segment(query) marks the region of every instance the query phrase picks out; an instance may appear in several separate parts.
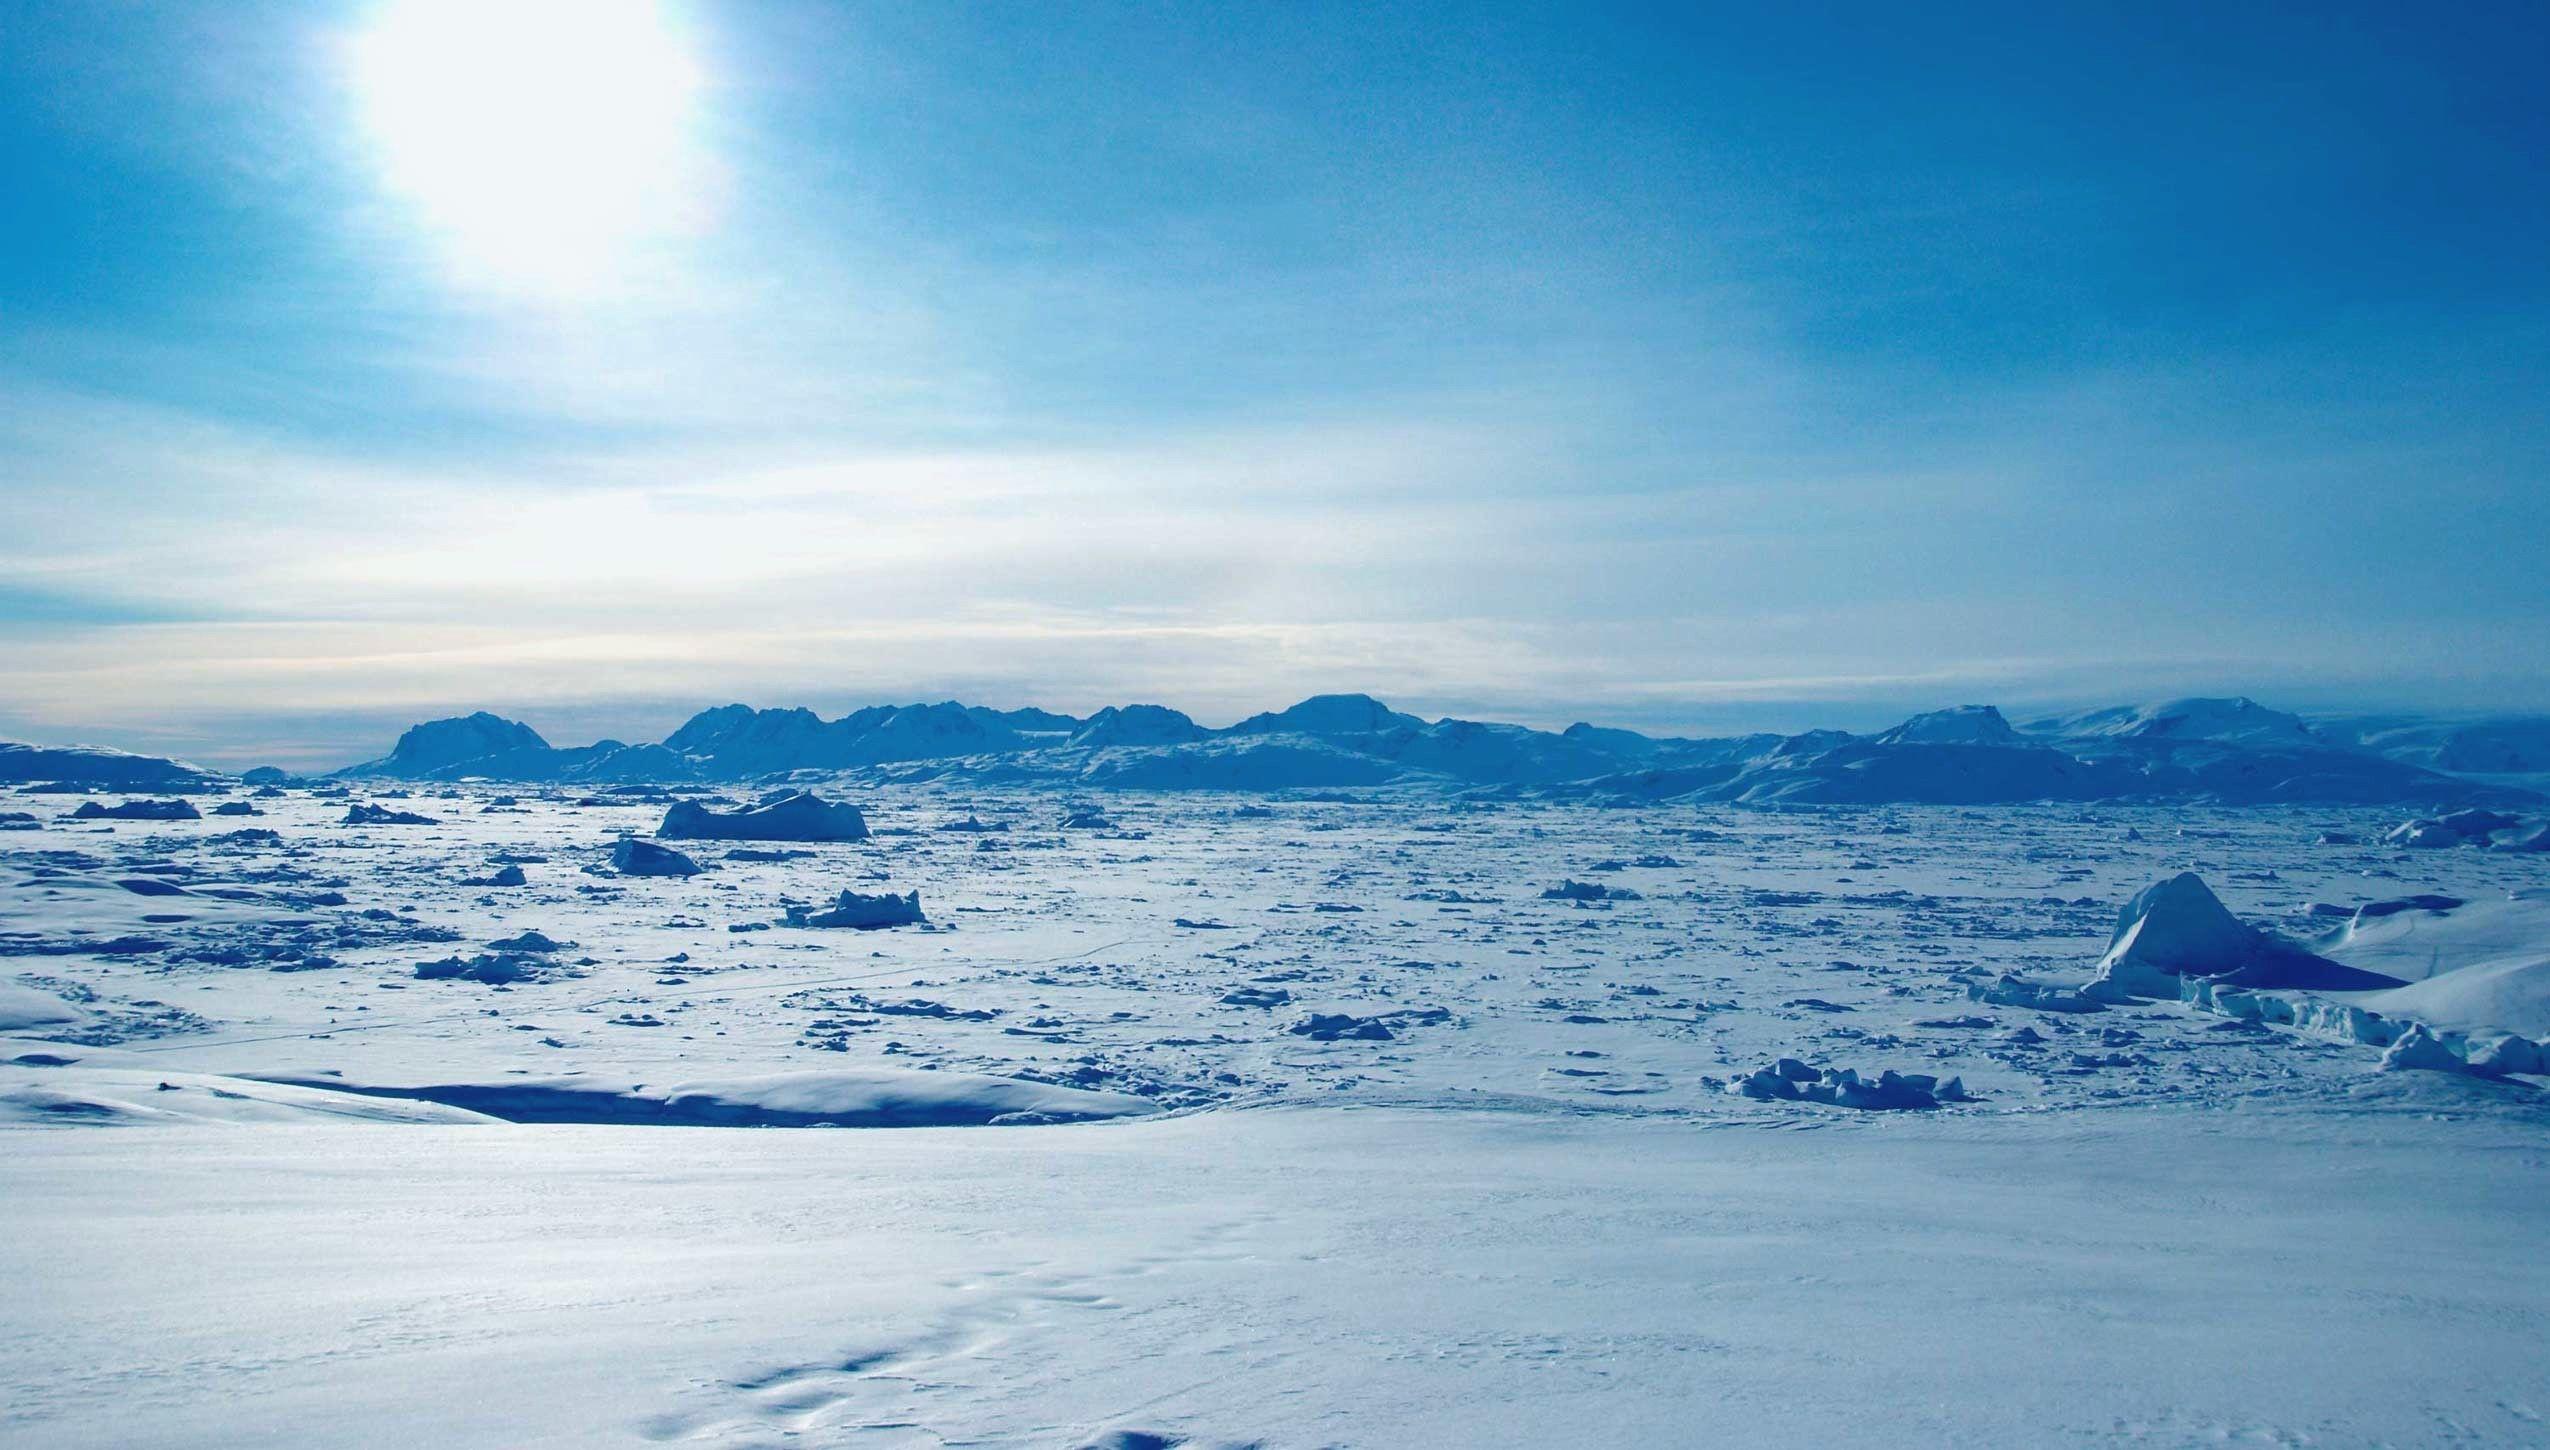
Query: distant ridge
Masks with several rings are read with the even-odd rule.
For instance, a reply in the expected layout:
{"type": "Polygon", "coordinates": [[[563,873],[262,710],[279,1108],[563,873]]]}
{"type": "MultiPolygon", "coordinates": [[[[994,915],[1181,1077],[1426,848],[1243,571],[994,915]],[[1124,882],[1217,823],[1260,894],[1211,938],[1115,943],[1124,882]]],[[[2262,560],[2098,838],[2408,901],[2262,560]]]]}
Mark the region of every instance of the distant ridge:
{"type": "Polygon", "coordinates": [[[212,773],[185,762],[94,746],[47,747],[0,741],[0,783],[60,783],[104,788],[173,790],[198,786],[211,778],[212,773]]]}
{"type": "Polygon", "coordinates": [[[1324,694],[1214,730],[1167,706],[1129,703],[1081,718],[1037,709],[999,710],[954,701],[868,707],[829,721],[810,710],[726,705],[702,711],[658,743],[554,747],[527,725],[483,712],[413,726],[386,756],[337,772],[344,777],[447,781],[737,783],[838,775],[877,782],[947,781],[1140,790],[1262,790],[1398,786],[1608,802],[1717,801],[1791,805],[2129,800],[2440,805],[2541,799],[2522,785],[2464,779],[2430,766],[2449,749],[2417,735],[2415,761],[2333,735],[2243,697],[2122,706],[2012,724],[1995,706],[1968,705],[1926,713],[1872,736],[1833,731],[1712,738],[1660,737],[1580,723],[1562,732],[1450,718],[1429,721],[1362,694],[1324,694]]]}

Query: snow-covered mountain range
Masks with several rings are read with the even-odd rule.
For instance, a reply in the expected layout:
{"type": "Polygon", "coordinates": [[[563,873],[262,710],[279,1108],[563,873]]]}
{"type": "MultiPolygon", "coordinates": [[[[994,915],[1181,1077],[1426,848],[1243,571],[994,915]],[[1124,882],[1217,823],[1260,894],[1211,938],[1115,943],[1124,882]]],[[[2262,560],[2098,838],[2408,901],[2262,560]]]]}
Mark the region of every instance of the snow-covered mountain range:
{"type": "Polygon", "coordinates": [[[1212,730],[1168,706],[1132,703],[1080,718],[1037,709],[999,710],[955,702],[871,707],[831,720],[808,710],[727,705],[701,712],[659,743],[553,747],[527,725],[485,713],[415,725],[387,755],[339,772],[357,778],[595,783],[749,782],[807,774],[1156,790],[1338,788],[1395,784],[1627,801],[1680,799],[1802,804],[2178,798],[2241,802],[2448,802],[2530,796],[2526,783],[2456,774],[2454,764],[2531,766],[2523,722],[2327,729],[2248,699],[2189,699],[2012,722],[1992,705],[1969,705],[1916,716],[1873,736],[1831,730],[1718,738],[1657,737],[1581,723],[1560,731],[1448,718],[1428,721],[1365,695],[1338,693],[1212,730]]]}
{"type": "MultiPolygon", "coordinates": [[[[2445,805],[2536,800],[2550,775],[2550,719],[2498,719],[2458,724],[2387,717],[2314,723],[2245,698],[2202,698],[2099,709],[2013,722],[1989,704],[1922,713],[1874,735],[1832,730],[1710,738],[1661,737],[1580,722],[1560,731],[1451,718],[1427,720],[1360,694],[1329,694],[1215,729],[1157,703],[1111,706],[1087,716],[947,703],[872,706],[829,720],[811,710],[729,704],[700,712],[659,742],[553,745],[529,725],[484,711],[411,726],[386,755],[335,772],[346,779],[600,784],[722,784],[823,777],[1146,790],[1405,787],[1620,802],[1679,800],[1787,804],[1945,803],[2132,799],[2445,805]]],[[[201,767],[114,751],[0,744],[0,780],[170,790],[210,778],[201,767]]]]}

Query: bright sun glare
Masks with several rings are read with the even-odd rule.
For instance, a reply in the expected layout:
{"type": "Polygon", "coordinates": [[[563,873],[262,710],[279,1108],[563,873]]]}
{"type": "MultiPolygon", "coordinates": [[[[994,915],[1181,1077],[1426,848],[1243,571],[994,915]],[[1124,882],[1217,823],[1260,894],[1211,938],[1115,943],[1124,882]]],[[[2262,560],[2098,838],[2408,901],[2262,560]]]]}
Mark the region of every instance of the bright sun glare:
{"type": "Polygon", "coordinates": [[[693,126],[702,76],[680,33],[650,0],[389,0],[353,44],[354,82],[385,182],[454,248],[454,261],[483,280],[564,289],[594,281],[625,263],[634,246],[695,222],[701,205],[693,126]]]}

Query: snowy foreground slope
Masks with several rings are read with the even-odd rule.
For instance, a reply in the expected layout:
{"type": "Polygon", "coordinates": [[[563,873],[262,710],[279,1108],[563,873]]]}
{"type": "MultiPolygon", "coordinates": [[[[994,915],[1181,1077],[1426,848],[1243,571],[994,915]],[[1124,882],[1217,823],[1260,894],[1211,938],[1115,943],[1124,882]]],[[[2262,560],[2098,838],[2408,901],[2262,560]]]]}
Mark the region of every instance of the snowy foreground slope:
{"type": "Polygon", "coordinates": [[[1605,1117],[1323,1109],[1211,1114],[1104,1127],[820,1133],[604,1128],[146,1129],[19,1136],[0,1165],[7,1215],[0,1439],[42,1446],[1135,1445],[2539,1445],[2550,1400],[2542,1213],[2550,1183],[2537,1124],[2433,1090],[2329,1111],[2120,1109],[2069,1115],[1862,1120],[1801,1132],[1605,1117]]]}
{"type": "Polygon", "coordinates": [[[2550,1020],[2550,852],[2521,849],[2541,818],[2407,820],[2390,807],[2044,805],[1772,811],[1687,802],[1619,808],[1407,794],[1206,796],[933,785],[825,787],[859,818],[744,791],[208,783],[185,818],[83,814],[78,794],[1,797],[0,1018],[0,1445],[1557,1445],[2540,1444],[2550,1437],[2550,1121],[2536,1073],[2420,1069],[2390,1039],[2415,1020],[2473,1054],[2550,1020]],[[1745,1090],[1779,1063],[1813,1087],[1895,1073],[1906,1090],[1835,1098],[1934,1107],[1873,1112],[1745,1090]],[[2200,933],[2182,912],[2122,928],[2128,902],[2185,898],[2235,920],[2200,933]],[[659,842],[684,870],[632,850],[671,819],[743,836],[659,842]]]}

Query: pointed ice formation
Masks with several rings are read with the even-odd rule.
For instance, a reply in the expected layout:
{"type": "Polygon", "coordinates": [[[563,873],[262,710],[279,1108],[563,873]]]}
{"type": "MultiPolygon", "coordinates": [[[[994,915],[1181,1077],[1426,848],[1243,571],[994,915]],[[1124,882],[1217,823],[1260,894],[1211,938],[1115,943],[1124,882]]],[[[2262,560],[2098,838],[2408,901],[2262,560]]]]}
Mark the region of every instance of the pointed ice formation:
{"type": "Polygon", "coordinates": [[[2332,962],[2238,921],[2194,872],[2184,872],[2139,891],[2120,912],[2117,927],[2087,994],[2099,998],[2181,996],[2181,979],[2197,978],[2240,987],[2336,991],[2373,990],[2403,985],[2398,979],[2332,962]]]}

